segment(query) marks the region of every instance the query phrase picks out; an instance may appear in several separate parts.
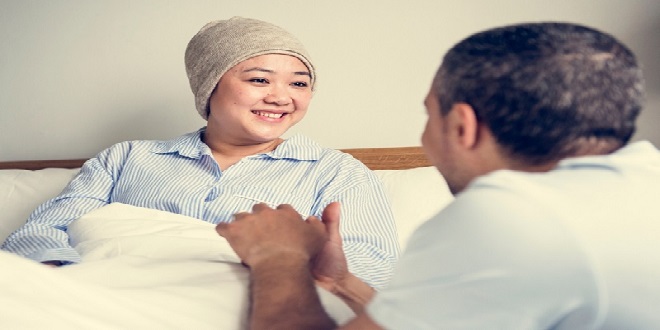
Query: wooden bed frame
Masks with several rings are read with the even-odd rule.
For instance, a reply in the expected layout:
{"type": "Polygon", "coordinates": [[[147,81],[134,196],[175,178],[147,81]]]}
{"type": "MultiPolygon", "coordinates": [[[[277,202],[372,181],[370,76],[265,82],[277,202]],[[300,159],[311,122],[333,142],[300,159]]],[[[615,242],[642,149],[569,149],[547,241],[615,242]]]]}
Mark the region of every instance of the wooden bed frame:
{"type": "MultiPolygon", "coordinates": [[[[392,148],[363,148],[341,149],[341,151],[351,154],[357,159],[364,163],[368,167],[373,170],[398,170],[418,167],[431,166],[421,147],[394,147],[392,148]]],[[[16,161],[0,162],[0,170],[5,169],[14,169],[37,170],[48,168],[79,168],[87,159],[65,159],[63,160],[38,160],[16,161]]]]}

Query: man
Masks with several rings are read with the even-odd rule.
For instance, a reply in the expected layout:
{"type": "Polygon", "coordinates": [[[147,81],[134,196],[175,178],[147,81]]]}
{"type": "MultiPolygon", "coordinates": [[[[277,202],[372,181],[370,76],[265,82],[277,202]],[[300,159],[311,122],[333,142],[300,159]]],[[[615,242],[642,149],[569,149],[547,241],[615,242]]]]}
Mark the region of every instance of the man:
{"type": "Polygon", "coordinates": [[[397,265],[391,284],[377,294],[347,271],[338,232],[338,204],[330,204],[322,215],[323,223],[314,217],[304,221],[286,204],[274,210],[264,205],[255,206],[252,213],[238,213],[234,223],[218,225],[217,231],[228,240],[251,270],[253,328],[332,328],[336,326],[323,311],[314,292],[314,280],[345,299],[358,316],[343,327],[354,329],[660,329],[657,311],[660,301],[660,204],[660,152],[646,141],[627,144],[635,129],[634,122],[643,104],[642,74],[632,52],[609,35],[590,28],[566,23],[532,23],[496,28],[472,35],[451,48],[444,58],[425,101],[429,119],[421,139],[428,157],[443,175],[457,199],[417,230],[397,265]]]}

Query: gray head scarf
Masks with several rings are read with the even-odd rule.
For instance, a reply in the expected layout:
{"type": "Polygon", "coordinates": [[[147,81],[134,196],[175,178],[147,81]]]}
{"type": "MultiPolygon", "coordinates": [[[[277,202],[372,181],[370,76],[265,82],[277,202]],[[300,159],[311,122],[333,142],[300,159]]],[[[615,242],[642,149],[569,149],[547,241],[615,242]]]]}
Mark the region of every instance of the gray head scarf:
{"type": "Polygon", "coordinates": [[[275,25],[260,20],[238,17],[234,17],[230,19],[211,22],[205,25],[189,42],[185,54],[185,61],[186,71],[195,100],[196,109],[204,119],[208,119],[209,107],[209,99],[220,78],[230,69],[239,63],[253,57],[266,54],[282,54],[294,56],[304,63],[310,72],[312,90],[316,80],[316,73],[309,56],[301,42],[287,31],[275,25]]]}

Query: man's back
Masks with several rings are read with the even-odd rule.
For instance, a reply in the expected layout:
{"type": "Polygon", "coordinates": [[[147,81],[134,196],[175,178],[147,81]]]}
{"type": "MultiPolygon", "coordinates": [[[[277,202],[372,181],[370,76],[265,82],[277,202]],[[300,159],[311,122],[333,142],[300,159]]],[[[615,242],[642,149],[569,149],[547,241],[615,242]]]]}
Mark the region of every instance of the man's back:
{"type": "Polygon", "coordinates": [[[554,187],[548,182],[549,187],[555,188],[557,213],[561,215],[564,225],[572,231],[585,250],[600,282],[600,292],[602,308],[600,312],[604,319],[603,327],[609,329],[643,329],[660,327],[660,317],[657,312],[660,307],[660,262],[660,201],[660,153],[647,143],[636,143],[608,157],[587,157],[569,160],[558,170],[551,173],[547,178],[562,183],[554,187]]]}
{"type": "Polygon", "coordinates": [[[656,315],[660,300],[660,258],[660,202],[660,153],[649,143],[636,143],[608,156],[583,157],[565,160],[553,171],[546,173],[525,173],[510,171],[498,171],[478,179],[448,207],[420,228],[413,236],[399,263],[399,270],[388,288],[378,294],[369,310],[371,316],[382,324],[396,326],[398,322],[423,324],[431,328],[532,328],[577,329],[597,327],[607,329],[660,329],[660,318],[656,315]]]}

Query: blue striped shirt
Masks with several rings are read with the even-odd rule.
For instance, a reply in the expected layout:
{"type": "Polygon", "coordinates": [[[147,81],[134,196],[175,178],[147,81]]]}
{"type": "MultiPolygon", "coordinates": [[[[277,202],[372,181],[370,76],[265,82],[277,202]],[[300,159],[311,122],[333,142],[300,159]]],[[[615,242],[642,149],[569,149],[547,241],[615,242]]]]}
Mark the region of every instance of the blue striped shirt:
{"type": "Polygon", "coordinates": [[[334,200],[342,203],[340,229],[350,272],[378,289],[388,282],[399,252],[395,224],[389,203],[381,183],[372,171],[348,154],[322,147],[305,137],[296,135],[284,141],[273,151],[246,157],[224,171],[220,169],[213,157],[210,149],[201,139],[203,129],[168,141],[127,141],[112,146],[86,162],[77,175],[58,196],[44,203],[33,212],[26,224],[7,238],[1,248],[37,261],[60,260],[66,263],[80,262],[80,255],[70,246],[66,229],[71,222],[88,212],[114,202],[167,211],[196,218],[213,223],[230,221],[234,213],[250,210],[255,203],[263,202],[273,207],[282,204],[290,204],[303,216],[313,215],[320,216],[325,206],[334,200]]]}

